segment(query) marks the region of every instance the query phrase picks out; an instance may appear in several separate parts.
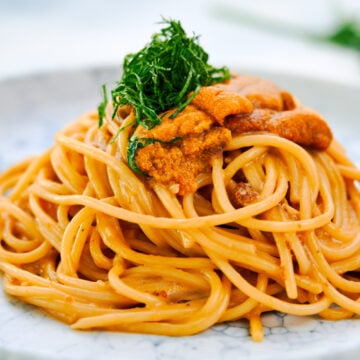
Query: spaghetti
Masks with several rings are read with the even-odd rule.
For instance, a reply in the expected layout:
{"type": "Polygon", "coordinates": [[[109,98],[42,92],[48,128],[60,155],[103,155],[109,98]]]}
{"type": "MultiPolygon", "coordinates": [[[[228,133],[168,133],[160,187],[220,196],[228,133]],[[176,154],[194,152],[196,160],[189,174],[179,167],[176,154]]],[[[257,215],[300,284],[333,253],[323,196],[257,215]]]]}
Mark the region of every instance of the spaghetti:
{"type": "MultiPolygon", "coordinates": [[[[3,285],[6,293],[38,307],[76,329],[90,329],[95,328],[179,336],[199,333],[220,322],[248,319],[252,338],[258,342],[263,338],[261,314],[273,310],[301,316],[315,315],[334,320],[349,318],[360,313],[359,293],[360,241],[360,193],[356,183],[360,178],[360,172],[347,157],[343,149],[334,139],[326,149],[306,148],[273,132],[263,131],[231,132],[231,139],[224,147],[207,158],[210,164],[195,175],[195,191],[181,191],[181,185],[133,173],[127,163],[126,150],[131,132],[124,124],[132,123],[134,112],[120,107],[115,121],[109,115],[102,127],[98,128],[98,115],[94,112],[88,113],[56,135],[56,144],[43,154],[26,160],[3,172],[0,178],[0,209],[1,219],[0,268],[4,274],[3,285]]],[[[212,127],[226,126],[235,120],[227,115],[224,125],[213,122],[212,127]]],[[[164,149],[181,146],[183,138],[176,144],[163,144],[164,149]]]]}
{"type": "Polygon", "coordinates": [[[55,144],[41,155],[24,160],[0,174],[0,268],[5,292],[39,308],[76,329],[97,329],[179,336],[196,334],[218,323],[247,319],[253,340],[261,341],[263,337],[261,317],[264,312],[275,311],[301,316],[315,315],[334,320],[345,319],[360,314],[360,193],[358,185],[360,170],[349,160],[324,119],[314,111],[306,108],[290,94],[268,81],[248,76],[231,74],[227,68],[215,68],[207,63],[208,55],[197,43],[197,37],[188,38],[178,21],[164,21],[168,25],[137,54],[130,54],[125,58],[122,79],[112,91],[110,102],[104,85],[104,100],[95,112],[86,113],[55,136],[55,144]]]}

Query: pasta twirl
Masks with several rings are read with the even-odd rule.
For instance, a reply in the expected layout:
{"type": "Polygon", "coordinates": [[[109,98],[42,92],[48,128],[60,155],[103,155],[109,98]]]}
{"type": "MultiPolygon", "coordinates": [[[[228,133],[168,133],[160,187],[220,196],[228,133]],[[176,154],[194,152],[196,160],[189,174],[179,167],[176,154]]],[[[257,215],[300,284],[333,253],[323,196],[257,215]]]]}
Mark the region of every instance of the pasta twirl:
{"type": "Polygon", "coordinates": [[[4,274],[3,283],[6,292],[40,308],[76,329],[96,328],[180,336],[198,333],[219,322],[248,319],[252,338],[262,340],[261,314],[274,310],[301,316],[316,315],[335,320],[347,318],[360,313],[358,272],[360,263],[359,192],[356,182],[360,180],[360,173],[347,157],[339,144],[334,139],[326,150],[306,149],[292,141],[269,132],[251,132],[234,135],[224,149],[211,157],[211,170],[196,175],[196,190],[179,195],[179,187],[152,181],[133,172],[124,157],[128,136],[121,133],[113,140],[122,124],[131,121],[132,111],[121,123],[109,120],[99,129],[97,113],[87,113],[56,136],[55,145],[43,154],[20,163],[2,173],[0,178],[1,194],[0,204],[1,224],[0,268],[4,274]]]}
{"type": "Polygon", "coordinates": [[[0,176],[0,268],[5,292],[39,308],[76,329],[97,329],[179,336],[196,334],[220,322],[246,320],[253,340],[261,341],[263,337],[261,317],[264,312],[275,311],[301,316],[319,316],[337,321],[360,314],[360,193],[359,189],[360,171],[347,157],[325,120],[316,112],[303,106],[293,95],[266,80],[244,75],[231,74],[227,67],[215,68],[208,63],[208,54],[197,44],[198,37],[187,37],[179,22],[163,20],[166,25],[140,52],[125,56],[122,77],[109,98],[103,85],[103,101],[96,112],[86,113],[55,136],[55,144],[41,155],[30,158],[4,171],[0,176]]]}

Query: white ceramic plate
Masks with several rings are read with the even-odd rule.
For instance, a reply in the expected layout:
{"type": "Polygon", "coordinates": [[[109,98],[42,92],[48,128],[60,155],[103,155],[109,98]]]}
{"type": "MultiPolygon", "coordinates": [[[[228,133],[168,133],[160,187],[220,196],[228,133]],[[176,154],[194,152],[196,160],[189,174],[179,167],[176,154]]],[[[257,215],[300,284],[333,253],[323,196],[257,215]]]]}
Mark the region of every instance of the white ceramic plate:
{"type": "MultiPolygon", "coordinates": [[[[37,310],[5,295],[0,290],[0,359],[25,360],[140,359],[144,360],[177,359],[195,360],[262,359],[312,360],[317,359],[356,359],[360,353],[360,319],[335,322],[329,322],[310,317],[300,318],[275,314],[263,316],[266,337],[262,343],[255,343],[248,337],[247,323],[241,322],[217,326],[201,334],[190,337],[179,338],[104,332],[75,332],[65,325],[47,317],[37,310]]],[[[100,100],[100,85],[106,81],[111,86],[118,78],[119,70],[107,68],[39,75],[20,79],[13,79],[0,82],[0,170],[29,155],[39,153],[52,144],[54,133],[89,109],[96,107],[100,100]]],[[[350,157],[360,164],[360,146],[359,142],[360,124],[360,88],[283,74],[256,72],[256,74],[272,80],[295,94],[303,103],[320,111],[330,123],[337,138],[346,146],[350,157]]]]}

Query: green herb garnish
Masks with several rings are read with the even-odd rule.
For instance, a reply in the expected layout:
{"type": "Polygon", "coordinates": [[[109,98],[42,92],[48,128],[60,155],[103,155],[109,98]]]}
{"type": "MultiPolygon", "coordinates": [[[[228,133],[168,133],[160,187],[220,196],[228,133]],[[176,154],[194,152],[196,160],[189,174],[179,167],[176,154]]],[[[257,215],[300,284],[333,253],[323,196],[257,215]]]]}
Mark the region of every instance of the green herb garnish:
{"type": "Polygon", "coordinates": [[[104,83],[102,86],[102,93],[103,101],[99,104],[98,108],[99,120],[99,127],[101,127],[103,123],[103,119],[105,118],[105,110],[108,102],[108,98],[107,93],[106,86],[104,83]]]}
{"type": "MultiPolygon", "coordinates": [[[[161,123],[161,114],[170,109],[177,108],[170,118],[174,117],[188,105],[199,91],[202,86],[207,86],[230,79],[230,70],[226,67],[216,68],[208,64],[208,55],[198,43],[199,37],[195,35],[191,37],[187,36],[179,21],[169,20],[162,20],[166,25],[160,32],[153,35],[150,43],[135,54],[128,54],[124,60],[122,78],[111,92],[111,99],[114,107],[113,118],[115,117],[119,107],[125,105],[131,105],[135,113],[135,127],[141,125],[148,130],[161,123]]],[[[127,152],[129,166],[136,172],[145,175],[137,166],[135,156],[137,149],[161,141],[156,139],[135,137],[129,140],[127,152]]],[[[108,100],[105,86],[103,86],[103,102],[98,106],[99,120],[99,126],[102,125],[105,114],[105,108],[108,100]]],[[[175,138],[170,143],[179,139],[175,138]]]]}
{"type": "Polygon", "coordinates": [[[331,43],[338,46],[350,48],[356,51],[360,51],[360,22],[354,19],[343,17],[334,25],[333,29],[330,29],[324,33],[319,33],[312,31],[307,28],[299,26],[289,22],[284,23],[277,20],[261,16],[252,12],[248,12],[244,9],[240,10],[231,6],[220,4],[213,7],[213,12],[217,19],[222,18],[228,21],[244,24],[263,31],[281,34],[282,36],[302,38],[312,41],[315,41],[331,43]]]}
{"type": "MultiPolygon", "coordinates": [[[[137,53],[127,55],[124,60],[122,77],[116,88],[111,91],[112,100],[114,107],[114,117],[118,108],[123,105],[132,105],[135,113],[136,122],[149,130],[161,122],[159,114],[169,109],[177,107],[178,111],[174,116],[186,106],[192,100],[188,98],[189,93],[193,91],[192,98],[196,95],[201,86],[205,86],[224,81],[230,78],[230,73],[227,67],[216,68],[208,64],[208,55],[198,43],[198,36],[188,37],[179,21],[169,20],[163,20],[166,25],[160,32],[153,35],[151,42],[137,53]]],[[[99,112],[100,123],[104,114],[99,112]]]]}
{"type": "Polygon", "coordinates": [[[341,23],[337,29],[327,37],[327,40],[333,43],[346,47],[352,48],[360,52],[360,24],[353,20],[348,20],[341,23]]]}

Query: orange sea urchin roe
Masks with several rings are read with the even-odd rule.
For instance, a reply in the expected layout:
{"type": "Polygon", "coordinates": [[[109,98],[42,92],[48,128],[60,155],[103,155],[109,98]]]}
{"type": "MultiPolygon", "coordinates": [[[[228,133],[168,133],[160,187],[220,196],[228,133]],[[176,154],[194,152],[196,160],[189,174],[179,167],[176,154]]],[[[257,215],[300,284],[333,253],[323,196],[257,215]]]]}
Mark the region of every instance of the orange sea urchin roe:
{"type": "MultiPolygon", "coordinates": [[[[136,161],[140,169],[150,175],[154,181],[167,185],[179,184],[179,194],[196,191],[196,176],[201,173],[210,171],[211,157],[222,154],[224,147],[231,141],[231,133],[229,129],[219,126],[219,122],[223,122],[225,117],[230,114],[245,113],[252,111],[252,105],[247,99],[235,94],[228,95],[232,106],[226,107],[226,98],[220,98],[225,107],[219,107],[219,112],[208,113],[191,104],[173,119],[169,118],[174,111],[170,112],[163,117],[161,124],[150,130],[140,129],[136,134],[141,137],[152,138],[162,141],[147,146],[138,150],[136,154],[136,161]],[[180,140],[169,144],[165,144],[178,136],[180,140]],[[228,112],[223,111],[228,108],[228,112]]],[[[214,109],[209,103],[215,97],[208,96],[208,92],[212,92],[213,88],[202,88],[199,95],[206,98],[206,103],[214,109]]],[[[221,89],[218,93],[225,93],[221,89]]]]}
{"type": "Polygon", "coordinates": [[[307,146],[322,150],[328,147],[332,139],[332,133],[325,120],[317,113],[300,105],[291,94],[278,88],[275,84],[265,80],[249,76],[240,76],[234,75],[232,79],[225,83],[201,88],[199,92],[190,105],[172,119],[175,108],[163,115],[161,123],[152,129],[148,130],[139,126],[135,134],[140,138],[150,138],[160,140],[137,150],[136,155],[136,161],[139,168],[150,176],[153,181],[166,185],[178,184],[179,188],[178,194],[183,194],[195,191],[197,187],[196,180],[197,175],[211,171],[211,159],[215,156],[221,155],[225,147],[231,140],[232,134],[257,131],[270,132],[286,138],[303,146],[307,146]]]}

